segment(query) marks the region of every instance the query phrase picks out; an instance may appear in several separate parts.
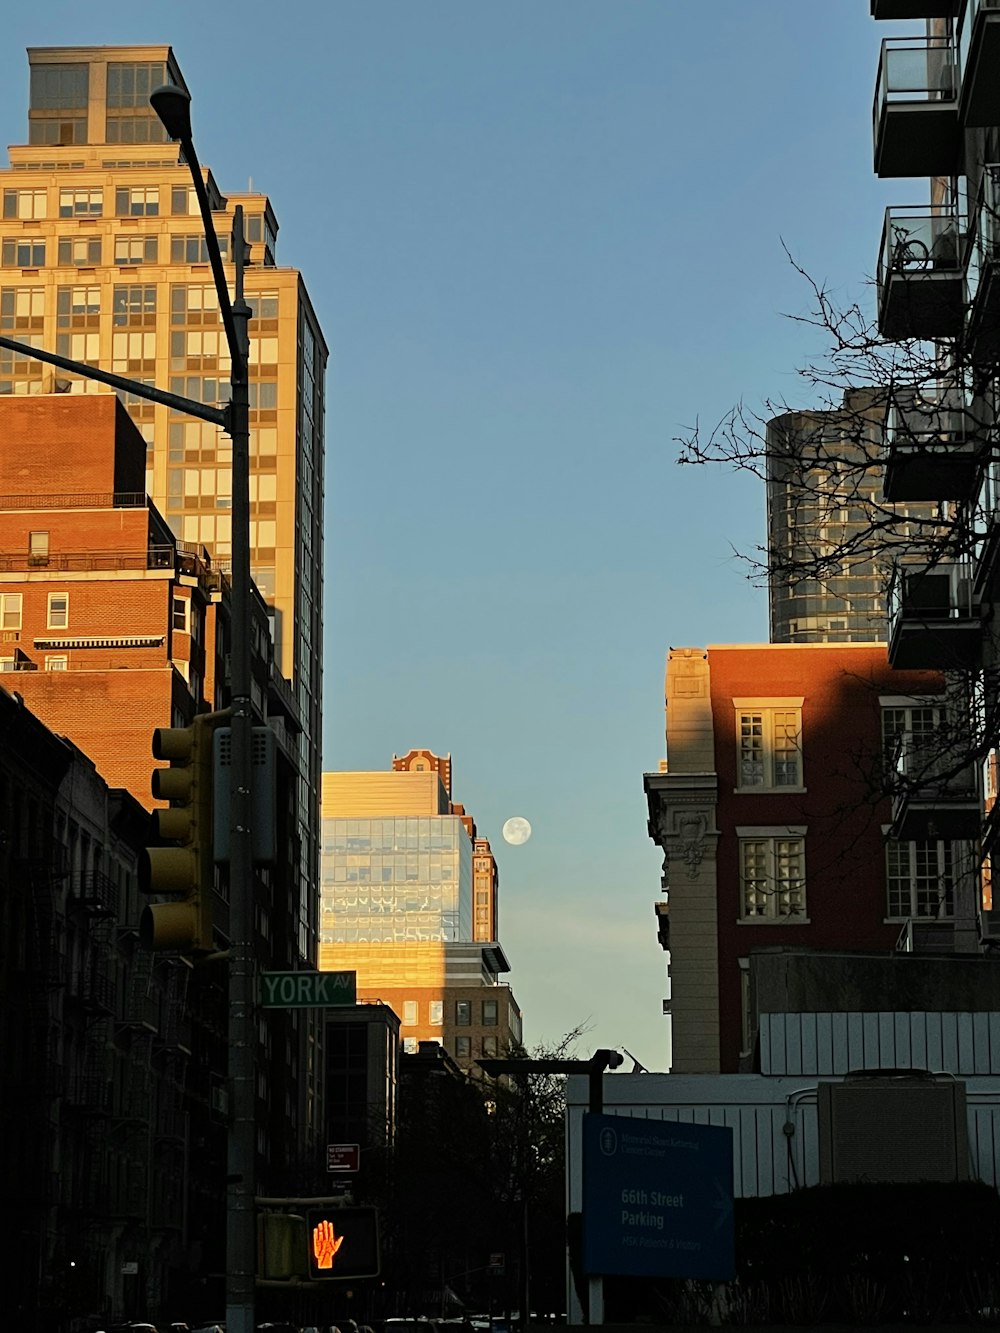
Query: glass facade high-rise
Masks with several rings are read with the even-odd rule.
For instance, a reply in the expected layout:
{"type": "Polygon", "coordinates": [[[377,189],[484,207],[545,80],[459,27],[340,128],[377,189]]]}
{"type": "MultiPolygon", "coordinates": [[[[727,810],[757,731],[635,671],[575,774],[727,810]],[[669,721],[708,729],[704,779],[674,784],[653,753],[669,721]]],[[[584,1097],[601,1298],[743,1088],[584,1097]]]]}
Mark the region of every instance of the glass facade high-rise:
{"type": "Polygon", "coordinates": [[[497,870],[488,839],[478,836],[473,817],[451,799],[451,760],[422,749],[394,758],[392,771],[323,774],[319,967],[324,970],[355,970],[359,1002],[390,1005],[399,1018],[403,1051],[415,1053],[422,1041],[438,1042],[461,1066],[476,1072],[475,1059],[500,1055],[521,1044],[521,1015],[510,989],[498,979],[510,969],[497,936],[497,870]]]}
{"type": "MultiPolygon", "coordinates": [[[[197,204],[188,169],[149,105],[149,92],[166,82],[187,86],[172,50],[162,46],[31,48],[27,144],[9,148],[9,169],[0,172],[0,330],[9,337],[203,401],[221,404],[228,395],[229,360],[197,204]]],[[[276,660],[295,692],[303,727],[299,740],[299,828],[294,850],[303,884],[316,884],[321,735],[323,554],[324,386],[327,347],[300,273],[277,262],[278,221],[266,195],[250,192],[223,194],[209,169],[204,176],[224,259],[228,261],[233,208],[242,204],[250,253],[245,292],[253,313],[250,325],[251,562],[254,578],[268,604],[276,660]]],[[[147,442],[146,489],[182,543],[207,548],[223,569],[231,555],[230,443],[222,431],[165,407],[125,396],[126,406],[147,442]]],[[[102,386],[0,349],[0,394],[92,393],[102,386]]],[[[303,956],[315,956],[316,897],[303,892],[299,939],[303,956]]]]}
{"type": "Polygon", "coordinates": [[[330,944],[393,942],[467,941],[472,939],[472,843],[458,815],[324,820],[321,889],[325,913],[332,919],[323,936],[330,944]]]}

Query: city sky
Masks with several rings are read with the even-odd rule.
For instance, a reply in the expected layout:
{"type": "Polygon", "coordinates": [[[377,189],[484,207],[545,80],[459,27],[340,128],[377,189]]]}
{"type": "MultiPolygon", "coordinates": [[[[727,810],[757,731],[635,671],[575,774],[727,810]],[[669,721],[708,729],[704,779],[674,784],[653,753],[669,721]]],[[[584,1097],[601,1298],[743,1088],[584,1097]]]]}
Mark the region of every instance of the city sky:
{"type": "Polygon", "coordinates": [[[327,0],[326,4],[180,0],[158,11],[106,1],[47,0],[7,16],[0,122],[8,144],[27,141],[27,46],[170,42],[192,92],[196,144],[222,189],[267,192],[279,220],[278,262],[301,268],[331,349],[327,388],[325,768],[378,769],[415,746],[453,755],[454,792],[495,847],[500,869],[500,932],[530,1047],[584,1025],[579,1051],[622,1045],[654,1071],[667,1063],[664,960],[655,938],[661,855],[647,837],[642,775],[664,757],[663,674],[667,647],[767,640],[766,599],[734,555],[764,541],[764,491],[751,478],[677,466],[677,437],[696,421],[711,427],[738,401],[817,405],[795,370],[822,345],[795,316],[808,312],[809,292],[784,251],[842,301],[868,310],[884,206],[922,201],[925,183],[876,181],[872,175],[871,110],[879,40],[897,25],[873,24],[865,0],[824,5],[774,0],[327,0]],[[531,841],[508,847],[499,830],[513,814],[531,820],[531,841]]]}

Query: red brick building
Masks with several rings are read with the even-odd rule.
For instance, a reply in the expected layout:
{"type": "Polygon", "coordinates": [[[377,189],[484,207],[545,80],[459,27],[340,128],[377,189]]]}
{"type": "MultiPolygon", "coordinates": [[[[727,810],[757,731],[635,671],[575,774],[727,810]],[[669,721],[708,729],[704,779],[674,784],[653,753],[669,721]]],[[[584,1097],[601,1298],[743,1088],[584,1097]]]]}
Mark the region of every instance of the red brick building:
{"type": "Polygon", "coordinates": [[[915,737],[940,734],[946,715],[943,679],[935,673],[892,670],[883,644],[855,645],[766,645],[671,649],[666,676],[667,761],[645,777],[652,839],[664,850],[664,901],[657,904],[661,944],[669,953],[672,1066],[676,1072],[733,1072],[753,1060],[753,998],[749,993],[748,954],[759,949],[892,950],[903,933],[934,948],[975,949],[978,897],[971,815],[978,817],[974,782],[965,786],[948,777],[949,814],[923,818],[917,791],[903,804],[886,793],[896,779],[896,755],[915,737]]]}
{"type": "Polygon", "coordinates": [[[110,786],[126,788],[149,806],[150,740],[154,727],[182,724],[214,697],[216,606],[221,599],[221,577],[203,552],[183,551],[144,491],[146,444],[115,395],[12,396],[0,399],[0,671],[14,674],[7,683],[51,730],[67,735],[91,757],[110,786]]]}

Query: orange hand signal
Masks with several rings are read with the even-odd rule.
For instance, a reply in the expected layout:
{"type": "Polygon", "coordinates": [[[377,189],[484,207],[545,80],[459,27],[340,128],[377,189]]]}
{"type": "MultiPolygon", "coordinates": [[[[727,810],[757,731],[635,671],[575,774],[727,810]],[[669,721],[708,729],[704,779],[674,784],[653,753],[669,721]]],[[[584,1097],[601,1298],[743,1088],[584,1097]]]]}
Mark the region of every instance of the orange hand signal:
{"type": "Polygon", "coordinates": [[[332,1268],[334,1257],[344,1242],[344,1236],[337,1237],[332,1222],[323,1219],[313,1230],[313,1251],[318,1268],[325,1269],[332,1268]]]}

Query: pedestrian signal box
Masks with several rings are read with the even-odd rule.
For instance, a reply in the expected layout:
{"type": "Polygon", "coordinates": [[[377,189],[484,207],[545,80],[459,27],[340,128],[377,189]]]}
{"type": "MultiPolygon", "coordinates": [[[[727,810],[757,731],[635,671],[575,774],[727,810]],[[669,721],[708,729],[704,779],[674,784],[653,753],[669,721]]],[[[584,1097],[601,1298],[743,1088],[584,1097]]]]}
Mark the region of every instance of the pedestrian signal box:
{"type": "Polygon", "coordinates": [[[309,1277],[313,1280],[355,1279],[376,1276],[380,1270],[380,1264],[377,1209],[370,1207],[345,1207],[326,1206],[310,1208],[306,1215],[306,1236],[309,1277]]]}

